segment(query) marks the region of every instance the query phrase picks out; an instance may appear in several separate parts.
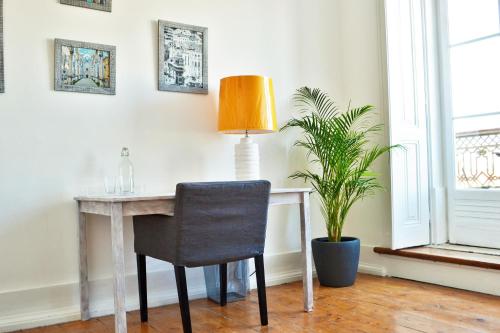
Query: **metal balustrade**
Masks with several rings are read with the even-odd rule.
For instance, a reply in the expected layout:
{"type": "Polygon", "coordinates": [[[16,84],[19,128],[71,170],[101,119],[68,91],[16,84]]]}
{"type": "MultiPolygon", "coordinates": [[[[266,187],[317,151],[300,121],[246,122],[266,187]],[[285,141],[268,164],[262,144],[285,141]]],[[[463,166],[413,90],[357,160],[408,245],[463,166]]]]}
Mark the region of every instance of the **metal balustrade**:
{"type": "Polygon", "coordinates": [[[456,174],[458,187],[467,188],[500,188],[500,128],[469,132],[456,133],[455,142],[456,174]]]}

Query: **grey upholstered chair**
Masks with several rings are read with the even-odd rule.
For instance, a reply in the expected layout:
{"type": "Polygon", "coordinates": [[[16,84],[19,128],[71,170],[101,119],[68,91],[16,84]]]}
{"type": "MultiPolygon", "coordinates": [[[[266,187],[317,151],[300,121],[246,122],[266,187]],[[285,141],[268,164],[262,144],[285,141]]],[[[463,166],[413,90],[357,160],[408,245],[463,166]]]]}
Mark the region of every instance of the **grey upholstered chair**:
{"type": "Polygon", "coordinates": [[[220,303],[223,307],[227,301],[227,263],[248,258],[255,258],[261,325],[268,325],[263,254],[264,250],[270,187],[268,180],[252,181],[197,183],[181,183],[177,185],[174,216],[154,215],[138,216],[134,217],[135,250],[137,257],[141,321],[147,321],[146,256],[167,261],[174,265],[179,300],[184,332],[191,332],[191,325],[185,271],[185,267],[196,267],[220,264],[221,299],[220,303]]]}

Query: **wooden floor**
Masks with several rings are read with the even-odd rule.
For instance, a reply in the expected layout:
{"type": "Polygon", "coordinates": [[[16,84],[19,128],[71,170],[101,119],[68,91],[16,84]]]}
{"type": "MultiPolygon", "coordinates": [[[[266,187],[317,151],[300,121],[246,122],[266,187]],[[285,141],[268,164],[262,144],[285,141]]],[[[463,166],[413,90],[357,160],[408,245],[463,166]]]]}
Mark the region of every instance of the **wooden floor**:
{"type": "MultiPolygon", "coordinates": [[[[256,291],[252,292],[247,301],[228,304],[224,309],[204,299],[191,301],[191,314],[194,332],[284,332],[288,333],[301,332],[364,332],[368,333],[389,332],[500,332],[500,297],[481,294],[394,278],[383,278],[360,274],[354,287],[337,289],[320,287],[315,280],[315,310],[311,313],[303,313],[302,308],[302,286],[299,282],[268,288],[269,326],[265,328],[260,328],[256,291]]],[[[129,332],[181,332],[181,321],[177,304],[151,309],[149,323],[141,325],[137,311],[128,313],[129,332]]],[[[87,333],[113,332],[113,317],[108,316],[85,322],[76,322],[23,331],[31,333],[87,333]]]]}

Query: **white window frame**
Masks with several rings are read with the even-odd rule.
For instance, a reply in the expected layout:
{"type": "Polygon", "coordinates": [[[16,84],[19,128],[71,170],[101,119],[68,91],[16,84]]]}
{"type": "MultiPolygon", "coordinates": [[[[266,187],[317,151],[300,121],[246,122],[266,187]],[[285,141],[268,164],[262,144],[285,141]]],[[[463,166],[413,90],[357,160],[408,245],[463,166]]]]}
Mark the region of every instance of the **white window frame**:
{"type": "Polygon", "coordinates": [[[440,47],[441,43],[437,16],[439,12],[439,1],[431,0],[423,0],[424,12],[423,10],[424,22],[424,28],[426,32],[425,48],[426,60],[426,78],[428,109],[427,117],[428,125],[429,172],[430,194],[429,192],[431,223],[430,244],[436,245],[448,243],[447,189],[447,175],[445,171],[446,166],[444,133],[445,117],[442,111],[444,99],[442,98],[443,94],[440,51],[440,47]]]}

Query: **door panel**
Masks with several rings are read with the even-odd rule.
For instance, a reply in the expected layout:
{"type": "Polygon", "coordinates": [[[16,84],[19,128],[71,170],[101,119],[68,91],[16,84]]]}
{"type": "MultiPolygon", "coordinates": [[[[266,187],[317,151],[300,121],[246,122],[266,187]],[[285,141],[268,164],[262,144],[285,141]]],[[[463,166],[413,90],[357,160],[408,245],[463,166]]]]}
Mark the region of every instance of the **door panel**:
{"type": "Polygon", "coordinates": [[[392,248],[395,249],[430,244],[429,201],[429,183],[427,139],[427,113],[426,58],[424,43],[425,35],[423,18],[422,14],[423,0],[385,0],[388,80],[389,108],[390,121],[389,128],[391,145],[401,145],[402,149],[394,149],[391,153],[391,187],[392,229],[392,248]]]}
{"type": "Polygon", "coordinates": [[[500,248],[500,190],[490,189],[482,190],[457,190],[451,193],[450,199],[453,201],[452,210],[450,213],[450,243],[495,248],[500,248]]]}

